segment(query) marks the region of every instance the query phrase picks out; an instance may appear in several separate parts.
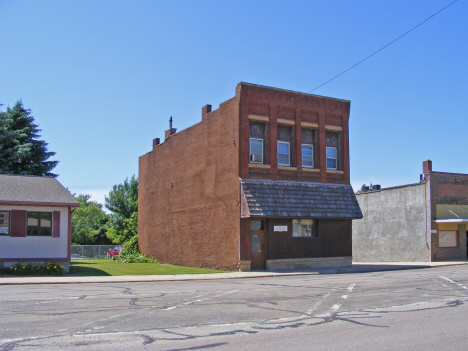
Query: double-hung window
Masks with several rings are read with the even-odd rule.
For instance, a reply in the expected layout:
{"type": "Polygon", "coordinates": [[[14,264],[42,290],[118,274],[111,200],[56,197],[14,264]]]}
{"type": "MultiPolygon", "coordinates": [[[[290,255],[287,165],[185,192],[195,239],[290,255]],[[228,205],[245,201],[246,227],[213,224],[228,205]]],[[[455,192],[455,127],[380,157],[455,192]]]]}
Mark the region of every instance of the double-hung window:
{"type": "Polygon", "coordinates": [[[250,162],[253,163],[263,163],[263,139],[250,138],[250,162]]]}
{"type": "Polygon", "coordinates": [[[314,152],[316,141],[316,130],[311,128],[302,128],[301,132],[302,136],[302,143],[301,147],[302,155],[302,168],[315,168],[316,166],[314,160],[315,157],[314,152]]]}
{"type": "Polygon", "coordinates": [[[264,123],[255,121],[250,122],[249,130],[250,144],[249,163],[256,164],[267,164],[267,156],[265,152],[268,148],[267,147],[267,125],[264,123]]]}
{"type": "Polygon", "coordinates": [[[334,147],[326,147],[326,161],[327,169],[332,170],[337,170],[337,149],[334,147]]]}
{"type": "Polygon", "coordinates": [[[293,166],[293,144],[293,127],[286,125],[277,125],[277,160],[278,166],[284,166],[289,167],[293,166]]]}
{"type": "Polygon", "coordinates": [[[326,130],[326,168],[329,170],[339,171],[342,170],[341,159],[340,154],[341,156],[341,137],[340,132],[330,130],[326,130]]]}
{"type": "Polygon", "coordinates": [[[52,236],[52,212],[27,212],[27,229],[26,236],[52,236]]]}
{"type": "Polygon", "coordinates": [[[302,144],[302,166],[306,168],[312,168],[314,167],[313,156],[313,145],[309,144],[302,144]]]}
{"type": "Polygon", "coordinates": [[[283,166],[290,166],[290,143],[288,142],[283,141],[279,141],[277,142],[278,146],[278,165],[283,166]]]}

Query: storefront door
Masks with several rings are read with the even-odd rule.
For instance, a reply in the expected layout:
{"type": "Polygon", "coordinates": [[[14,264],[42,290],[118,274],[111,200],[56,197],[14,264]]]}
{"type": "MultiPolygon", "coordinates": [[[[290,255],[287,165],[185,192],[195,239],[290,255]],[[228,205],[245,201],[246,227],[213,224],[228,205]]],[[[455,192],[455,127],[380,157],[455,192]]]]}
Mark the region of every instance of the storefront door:
{"type": "Polygon", "coordinates": [[[262,270],[266,269],[266,242],[265,225],[264,220],[256,220],[251,223],[250,239],[251,253],[251,270],[262,270]]]}

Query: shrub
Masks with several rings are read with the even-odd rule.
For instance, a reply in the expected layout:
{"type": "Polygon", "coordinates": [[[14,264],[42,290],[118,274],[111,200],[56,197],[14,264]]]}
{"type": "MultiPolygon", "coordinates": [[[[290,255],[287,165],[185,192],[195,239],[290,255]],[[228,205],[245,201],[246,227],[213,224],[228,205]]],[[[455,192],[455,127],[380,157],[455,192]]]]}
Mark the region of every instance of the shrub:
{"type": "Polygon", "coordinates": [[[47,263],[40,265],[28,263],[18,263],[8,268],[3,268],[0,273],[11,275],[21,276],[30,275],[48,275],[59,276],[64,274],[64,266],[57,263],[51,262],[47,262],[47,263]]]}
{"type": "Polygon", "coordinates": [[[124,263],[159,263],[156,258],[151,257],[149,258],[145,255],[139,252],[138,245],[137,236],[133,236],[123,244],[118,256],[118,261],[124,263]]]}

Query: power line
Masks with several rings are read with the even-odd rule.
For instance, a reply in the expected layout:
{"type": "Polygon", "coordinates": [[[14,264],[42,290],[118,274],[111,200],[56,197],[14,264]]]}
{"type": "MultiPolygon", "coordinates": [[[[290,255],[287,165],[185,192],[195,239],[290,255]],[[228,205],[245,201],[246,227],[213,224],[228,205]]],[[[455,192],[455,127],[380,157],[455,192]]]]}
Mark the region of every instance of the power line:
{"type": "MultiPolygon", "coordinates": [[[[459,0],[455,0],[450,3],[424,20],[403,34],[393,40],[374,52],[355,64],[321,84],[306,93],[309,94],[327,84],[351,70],[380,52],[386,48],[402,38],[422,25],[458,1],[459,0]]],[[[287,106],[303,98],[305,96],[299,96],[299,97],[285,104],[284,106],[287,106]]],[[[243,127],[253,122],[251,121],[247,122],[249,123],[239,126],[243,127]]],[[[275,112],[279,110],[279,108],[273,111],[271,112],[275,112]]]]}
{"type": "Polygon", "coordinates": [[[452,2],[421,22],[403,34],[398,37],[379,49],[357,63],[330,79],[306,93],[309,94],[314,91],[325,85],[344,74],[359,65],[375,55],[386,48],[405,36],[431,19],[444,10],[459,0],[455,0],[452,2]]]}

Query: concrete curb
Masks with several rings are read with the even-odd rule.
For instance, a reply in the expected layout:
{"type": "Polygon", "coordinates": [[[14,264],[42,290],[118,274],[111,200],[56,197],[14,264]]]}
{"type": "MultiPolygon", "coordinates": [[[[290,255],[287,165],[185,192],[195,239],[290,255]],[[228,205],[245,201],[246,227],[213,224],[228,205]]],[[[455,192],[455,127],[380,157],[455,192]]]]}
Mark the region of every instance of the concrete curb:
{"type": "Polygon", "coordinates": [[[438,262],[391,262],[353,263],[351,267],[322,268],[311,270],[279,271],[218,273],[206,274],[160,275],[128,276],[99,276],[77,277],[70,276],[52,277],[47,276],[43,277],[12,277],[6,276],[0,277],[0,285],[39,284],[69,284],[92,283],[117,283],[140,282],[177,281],[200,280],[237,279],[288,276],[332,274],[364,273],[415,269],[432,268],[445,266],[464,265],[468,265],[468,260],[464,261],[438,262]]]}

